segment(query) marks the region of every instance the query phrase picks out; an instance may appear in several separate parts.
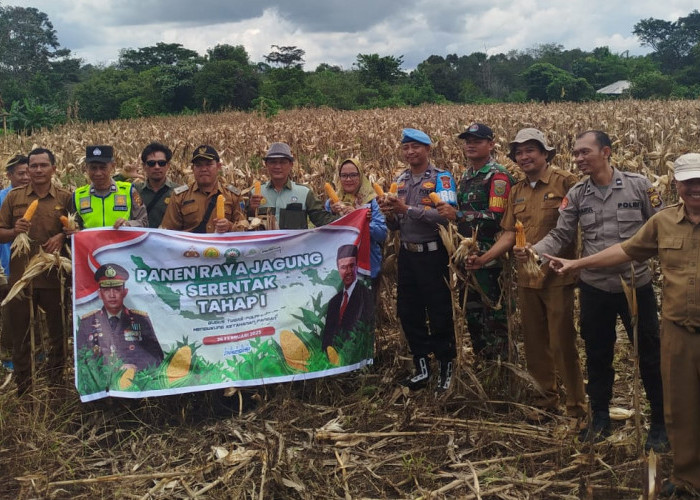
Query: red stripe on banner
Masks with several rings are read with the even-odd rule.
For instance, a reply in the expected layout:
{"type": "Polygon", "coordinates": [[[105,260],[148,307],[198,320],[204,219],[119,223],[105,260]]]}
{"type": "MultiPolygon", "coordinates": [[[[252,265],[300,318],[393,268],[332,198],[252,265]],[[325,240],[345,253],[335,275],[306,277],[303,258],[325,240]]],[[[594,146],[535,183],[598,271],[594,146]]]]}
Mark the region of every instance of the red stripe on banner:
{"type": "MultiPolygon", "coordinates": [[[[90,264],[95,267],[99,267],[99,263],[94,260],[94,254],[99,248],[112,245],[120,245],[145,236],[146,232],[130,230],[129,231],[108,229],[97,231],[79,231],[72,236],[73,241],[72,244],[73,251],[76,257],[74,260],[74,275],[83,276],[90,276],[95,273],[90,264]]],[[[85,297],[97,291],[97,286],[95,280],[86,280],[76,280],[75,287],[75,297],[78,299],[85,297]]]]}
{"type": "Polygon", "coordinates": [[[202,341],[204,345],[210,345],[227,343],[240,341],[258,337],[275,335],[275,327],[263,327],[263,328],[230,334],[223,334],[205,337],[204,337],[202,341]]]}

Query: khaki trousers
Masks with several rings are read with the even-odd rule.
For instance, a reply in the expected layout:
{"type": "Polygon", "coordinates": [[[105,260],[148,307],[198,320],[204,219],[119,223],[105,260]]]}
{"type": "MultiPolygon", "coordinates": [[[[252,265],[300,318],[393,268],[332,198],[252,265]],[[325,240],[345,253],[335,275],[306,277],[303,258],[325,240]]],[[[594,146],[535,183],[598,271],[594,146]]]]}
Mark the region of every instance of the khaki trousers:
{"type": "Polygon", "coordinates": [[[673,452],[673,482],[700,489],[700,333],[692,333],[668,320],[662,318],[661,343],[661,372],[663,385],[664,411],[667,432],[673,452]]]}
{"type": "Polygon", "coordinates": [[[568,416],[586,416],[587,408],[582,372],[576,342],[576,332],[573,321],[574,285],[539,288],[518,287],[518,293],[526,360],[528,371],[538,383],[545,394],[545,398],[541,402],[541,406],[555,408],[559,404],[558,388],[556,376],[558,371],[566,390],[566,406],[568,416]]]}

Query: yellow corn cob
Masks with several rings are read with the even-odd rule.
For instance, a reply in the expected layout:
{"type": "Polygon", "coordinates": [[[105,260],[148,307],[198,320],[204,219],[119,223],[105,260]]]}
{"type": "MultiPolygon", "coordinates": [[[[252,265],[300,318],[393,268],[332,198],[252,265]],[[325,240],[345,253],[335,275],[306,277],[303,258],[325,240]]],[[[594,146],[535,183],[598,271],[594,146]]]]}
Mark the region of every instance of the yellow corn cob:
{"type": "Polygon", "coordinates": [[[69,221],[67,216],[63,215],[59,218],[64,228],[69,228],[69,221]]]}
{"type": "Polygon", "coordinates": [[[135,373],[134,368],[127,368],[120,378],[118,385],[120,390],[125,390],[129,388],[133,384],[133,380],[135,373]]]}
{"type": "Polygon", "coordinates": [[[166,375],[171,384],[187,375],[189,372],[192,360],[192,348],[188,345],[184,345],[177,350],[171,359],[166,370],[166,375]]]}
{"type": "Polygon", "coordinates": [[[38,201],[38,199],[31,202],[23,216],[24,219],[30,222],[37,208],[39,199],[38,201]]]}
{"type": "Polygon", "coordinates": [[[333,187],[330,183],[326,182],[324,186],[325,190],[326,193],[332,204],[333,203],[337,203],[339,200],[339,198],[333,187]]]}
{"type": "Polygon", "coordinates": [[[373,187],[375,192],[376,192],[377,196],[382,197],[385,195],[383,188],[378,184],[377,183],[373,183],[373,187]]]}
{"type": "Polygon", "coordinates": [[[397,195],[396,194],[398,190],[398,186],[396,182],[393,182],[390,187],[389,194],[393,195],[397,195]]]}
{"type": "Polygon", "coordinates": [[[524,248],[526,245],[526,239],[524,231],[523,225],[520,221],[516,221],[515,225],[516,239],[515,248],[524,248]]]}
{"type": "Polygon", "coordinates": [[[225,199],[223,195],[219,194],[217,197],[216,206],[216,217],[217,219],[221,219],[225,217],[225,211],[224,209],[225,199]]]}
{"type": "Polygon", "coordinates": [[[435,192],[432,192],[428,194],[432,202],[436,205],[442,201],[442,200],[439,195],[435,192]]]}
{"type": "Polygon", "coordinates": [[[259,196],[261,193],[261,184],[259,180],[256,180],[254,183],[254,189],[253,191],[255,196],[259,196]]]}

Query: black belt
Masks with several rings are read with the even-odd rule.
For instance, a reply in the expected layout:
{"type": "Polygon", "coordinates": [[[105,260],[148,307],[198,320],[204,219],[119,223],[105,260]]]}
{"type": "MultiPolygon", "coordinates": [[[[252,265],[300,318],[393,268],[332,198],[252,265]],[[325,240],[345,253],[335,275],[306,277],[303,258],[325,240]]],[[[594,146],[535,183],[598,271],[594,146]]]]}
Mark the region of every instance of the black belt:
{"type": "Polygon", "coordinates": [[[401,246],[405,249],[411,252],[429,252],[438,250],[439,246],[438,241],[431,241],[429,242],[417,243],[405,242],[401,242],[401,246]]]}
{"type": "Polygon", "coordinates": [[[691,333],[700,334],[700,327],[697,327],[688,325],[684,325],[678,322],[672,322],[677,326],[685,329],[691,333]]]}

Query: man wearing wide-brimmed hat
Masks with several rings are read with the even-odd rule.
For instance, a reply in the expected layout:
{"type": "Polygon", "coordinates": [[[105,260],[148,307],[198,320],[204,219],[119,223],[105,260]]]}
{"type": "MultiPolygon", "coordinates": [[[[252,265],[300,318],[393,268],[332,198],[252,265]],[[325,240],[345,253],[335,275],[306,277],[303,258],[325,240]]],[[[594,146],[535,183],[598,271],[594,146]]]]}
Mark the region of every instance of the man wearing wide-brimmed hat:
{"type": "MultiPolygon", "coordinates": [[[[569,416],[582,417],[586,414],[585,393],[576,342],[576,333],[573,322],[573,309],[575,276],[560,276],[544,267],[545,271],[541,274],[525,272],[525,266],[521,264],[518,270],[518,299],[520,307],[523,337],[528,371],[538,383],[541,394],[535,401],[535,405],[545,410],[557,411],[559,405],[558,372],[566,389],[566,409],[569,416]]],[[[556,224],[560,207],[568,191],[578,180],[575,175],[550,165],[556,153],[555,149],[549,146],[543,133],[535,128],[520,129],[510,146],[509,158],[517,163],[525,177],[512,188],[501,226],[504,232],[500,239],[484,255],[470,259],[476,269],[513,248],[516,239],[515,227],[516,221],[522,223],[527,241],[536,242],[545,236],[556,224]]],[[[568,245],[565,251],[568,256],[575,256],[575,242],[568,245]]]]}
{"type": "MultiPolygon", "coordinates": [[[[689,153],[681,156],[674,162],[674,177],[677,190],[682,202],[669,206],[651,217],[633,236],[602,251],[575,261],[552,257],[552,267],[563,273],[578,270],[593,270],[605,267],[629,266],[630,261],[638,263],[655,256],[659,258],[664,279],[660,354],[665,418],[673,454],[673,471],[671,479],[662,489],[661,496],[676,498],[695,498],[700,490],[700,377],[700,269],[698,256],[700,217],[700,154],[689,153]]],[[[639,326],[642,327],[642,312],[646,304],[639,303],[639,326]]]]}
{"type": "MultiPolygon", "coordinates": [[[[564,255],[560,251],[576,239],[581,226],[582,256],[591,255],[628,238],[662,207],[661,198],[645,175],[621,171],[610,164],[611,144],[609,136],[602,131],[592,130],[577,135],[572,156],[580,171],[588,176],[574,186],[563,201],[557,226],[541,241],[534,244],[533,250],[539,254],[564,255]]],[[[612,268],[583,270],[580,277],[580,332],[585,342],[588,379],[587,389],[593,413],[588,427],[579,438],[585,441],[598,441],[610,434],[609,406],[614,380],[613,363],[617,317],[621,317],[631,342],[633,330],[620,276],[630,285],[632,272],[629,265],[623,264],[612,268]]],[[[659,352],[659,330],[656,300],[652,285],[652,275],[645,261],[634,263],[634,277],[638,305],[638,339],[640,372],[651,409],[651,426],[645,447],[659,452],[667,450],[668,444],[664,422],[663,400],[659,352]]]]}
{"type": "Polygon", "coordinates": [[[308,229],[308,219],[315,226],[321,226],[336,220],[339,216],[326,211],[311,189],[307,186],[295,182],[290,179],[291,171],[295,160],[289,145],[281,142],[274,142],[269,148],[264,158],[264,163],[268,173],[269,181],[261,185],[261,195],[252,194],[247,208],[249,216],[257,214],[274,214],[279,229],[308,229]]]}

